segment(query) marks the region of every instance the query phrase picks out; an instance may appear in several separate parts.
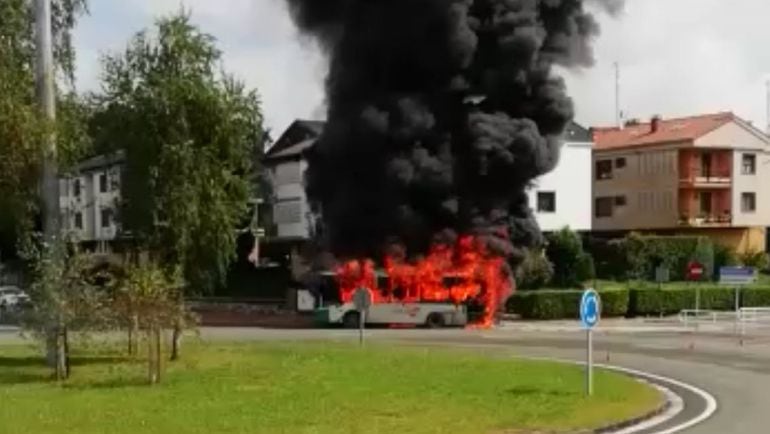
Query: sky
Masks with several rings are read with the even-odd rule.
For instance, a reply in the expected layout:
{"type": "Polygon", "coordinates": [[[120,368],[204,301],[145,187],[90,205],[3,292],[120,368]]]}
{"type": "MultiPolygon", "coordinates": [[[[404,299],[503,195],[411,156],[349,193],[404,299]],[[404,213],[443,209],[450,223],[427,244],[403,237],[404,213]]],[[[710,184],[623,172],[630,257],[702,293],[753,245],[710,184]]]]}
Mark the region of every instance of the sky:
{"type": "MultiPolygon", "coordinates": [[[[730,110],[764,130],[766,123],[766,81],[770,76],[770,27],[765,24],[770,12],[770,1],[757,0],[627,0],[624,10],[616,17],[596,12],[603,32],[595,41],[595,66],[577,71],[563,71],[576,107],[576,121],[586,126],[605,126],[613,124],[615,117],[615,61],[620,66],[620,107],[626,118],[647,119],[656,114],[666,118],[730,110]]],[[[80,91],[99,90],[100,56],[123,49],[133,34],[152,25],[157,17],[177,11],[183,5],[192,11],[193,22],[216,37],[223,52],[224,68],[260,92],[267,124],[276,138],[295,118],[322,119],[324,115],[323,83],[325,74],[325,59],[314,44],[298,34],[281,0],[90,0],[90,14],[82,18],[76,30],[77,66],[77,84],[80,91]]]]}

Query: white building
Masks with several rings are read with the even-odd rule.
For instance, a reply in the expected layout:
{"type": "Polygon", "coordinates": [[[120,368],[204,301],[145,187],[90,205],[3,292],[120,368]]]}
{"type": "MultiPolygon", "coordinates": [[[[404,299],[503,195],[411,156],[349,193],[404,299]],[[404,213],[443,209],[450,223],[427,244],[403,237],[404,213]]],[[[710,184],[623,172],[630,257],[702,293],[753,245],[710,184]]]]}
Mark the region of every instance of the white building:
{"type": "Polygon", "coordinates": [[[80,242],[93,245],[99,252],[108,252],[108,243],[116,238],[118,229],[116,220],[117,202],[120,192],[121,169],[124,158],[123,154],[119,152],[112,155],[98,156],[82,162],[76,166],[69,175],[61,178],[59,182],[60,193],[60,207],[62,219],[62,229],[76,238],[80,242]]]}
{"type": "Polygon", "coordinates": [[[534,212],[539,225],[542,231],[546,232],[559,230],[566,226],[576,231],[590,231],[592,227],[592,140],[590,132],[576,123],[571,123],[565,131],[565,142],[562,148],[558,164],[554,170],[534,181],[533,186],[528,193],[530,205],[534,212]]]}
{"type": "MultiPolygon", "coordinates": [[[[590,131],[572,122],[565,131],[565,141],[559,163],[553,171],[537,179],[529,192],[530,204],[543,231],[555,231],[567,226],[576,231],[590,231],[592,220],[592,143],[590,131]]],[[[303,175],[307,167],[303,152],[310,148],[322,131],[324,122],[298,120],[293,123],[268,152],[265,159],[265,167],[272,179],[273,193],[272,219],[273,229],[268,235],[278,239],[299,241],[308,239],[311,235],[315,220],[306,199],[303,181],[303,175]]]]}

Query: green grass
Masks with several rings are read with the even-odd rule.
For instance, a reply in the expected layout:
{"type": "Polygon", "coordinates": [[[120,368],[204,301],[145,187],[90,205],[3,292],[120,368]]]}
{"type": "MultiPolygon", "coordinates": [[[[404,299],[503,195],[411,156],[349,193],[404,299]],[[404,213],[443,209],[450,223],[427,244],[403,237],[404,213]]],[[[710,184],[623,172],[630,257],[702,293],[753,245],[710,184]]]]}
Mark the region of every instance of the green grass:
{"type": "Polygon", "coordinates": [[[353,345],[308,343],[250,344],[208,346],[189,343],[183,360],[167,367],[161,386],[143,386],[144,363],[104,357],[77,358],[72,379],[61,387],[46,380],[48,372],[31,349],[17,346],[0,347],[0,434],[42,433],[117,434],[172,433],[272,433],[498,433],[532,429],[567,430],[597,426],[650,412],[661,402],[657,391],[621,375],[599,371],[596,376],[595,396],[589,399],[583,396],[583,375],[580,367],[480,355],[467,352],[370,346],[363,349],[353,345]]]}

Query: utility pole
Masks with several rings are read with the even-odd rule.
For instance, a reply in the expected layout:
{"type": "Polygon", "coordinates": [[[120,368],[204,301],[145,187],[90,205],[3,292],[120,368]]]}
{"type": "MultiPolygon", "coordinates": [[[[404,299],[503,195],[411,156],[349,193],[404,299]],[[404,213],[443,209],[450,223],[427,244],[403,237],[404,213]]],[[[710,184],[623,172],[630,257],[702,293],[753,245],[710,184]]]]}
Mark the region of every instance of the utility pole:
{"type": "Polygon", "coordinates": [[[770,79],[767,79],[765,85],[766,83],[766,126],[765,130],[766,134],[770,134],[770,79]]]}
{"type": "MultiPolygon", "coordinates": [[[[55,74],[52,43],[52,17],[50,0],[35,0],[36,66],[36,87],[41,113],[46,122],[47,133],[44,139],[43,145],[44,157],[40,183],[40,191],[43,201],[43,219],[44,255],[52,254],[56,251],[54,243],[59,234],[59,193],[57,171],[57,150],[56,137],[52,129],[55,118],[55,74]]],[[[47,338],[47,359],[49,366],[55,367],[60,363],[58,347],[58,330],[54,327],[50,327],[47,338]]]]}
{"type": "MultiPolygon", "coordinates": [[[[36,22],[36,35],[37,53],[36,76],[37,94],[41,111],[50,129],[56,117],[55,96],[55,73],[53,55],[51,21],[52,21],[50,0],[36,0],[35,6],[36,22]]],[[[55,134],[50,130],[44,140],[44,159],[41,177],[41,193],[44,205],[43,212],[43,224],[44,240],[50,247],[52,242],[59,234],[59,191],[57,171],[57,147],[55,134]]]]}
{"type": "Polygon", "coordinates": [[[620,72],[619,63],[615,61],[614,65],[615,77],[615,121],[616,127],[621,128],[622,126],[621,110],[620,105],[620,72]]]}

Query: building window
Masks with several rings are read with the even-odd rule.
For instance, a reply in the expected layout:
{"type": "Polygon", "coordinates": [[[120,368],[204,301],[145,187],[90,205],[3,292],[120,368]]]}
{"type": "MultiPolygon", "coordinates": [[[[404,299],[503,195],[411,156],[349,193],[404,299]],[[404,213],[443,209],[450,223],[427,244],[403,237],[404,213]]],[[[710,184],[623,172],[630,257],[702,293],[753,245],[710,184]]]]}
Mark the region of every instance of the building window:
{"type": "Polygon", "coordinates": [[[600,218],[612,217],[613,211],[613,205],[615,198],[613,197],[598,197],[595,202],[595,217],[600,218]]]}
{"type": "Polygon", "coordinates": [[[81,183],[80,179],[75,179],[73,183],[73,193],[74,197],[79,198],[80,198],[81,194],[81,183]]]}
{"type": "Polygon", "coordinates": [[[276,172],[275,177],[277,185],[298,184],[302,182],[302,172],[300,163],[295,161],[296,162],[290,162],[279,164],[275,170],[276,172]]]}
{"type": "Polygon", "coordinates": [[[275,223],[280,224],[293,224],[302,223],[302,203],[300,198],[293,198],[280,200],[275,204],[274,211],[274,215],[275,223]]]}
{"type": "Polygon", "coordinates": [[[537,192],[537,211],[543,213],[552,213],[556,212],[556,196],[555,192],[537,192]]]}
{"type": "Polygon", "coordinates": [[[108,208],[103,208],[101,211],[101,227],[104,228],[108,228],[112,226],[112,216],[113,214],[112,209],[108,208]]]}
{"type": "Polygon", "coordinates": [[[105,193],[108,192],[108,182],[106,173],[103,173],[99,175],[99,189],[101,193],[105,193]]]}
{"type": "Polygon", "coordinates": [[[747,175],[754,175],[756,172],[756,154],[742,154],[742,174],[747,175]]]}
{"type": "Polygon", "coordinates": [[[596,179],[599,180],[612,179],[612,160],[598,160],[596,163],[596,179]]]}
{"type": "Polygon", "coordinates": [[[621,207],[626,206],[627,203],[626,196],[622,195],[618,195],[620,196],[615,196],[614,201],[614,206],[621,207]]]}
{"type": "Polygon", "coordinates": [[[756,211],[756,194],[752,192],[750,193],[742,193],[741,198],[741,206],[742,212],[749,213],[756,211]]]}
{"type": "Polygon", "coordinates": [[[625,168],[626,166],[626,158],[624,157],[619,158],[615,159],[615,167],[619,169],[625,168]]]}
{"type": "Polygon", "coordinates": [[[76,229],[81,230],[83,229],[83,215],[81,212],[77,212],[76,214],[75,212],[74,224],[76,229]]]}

